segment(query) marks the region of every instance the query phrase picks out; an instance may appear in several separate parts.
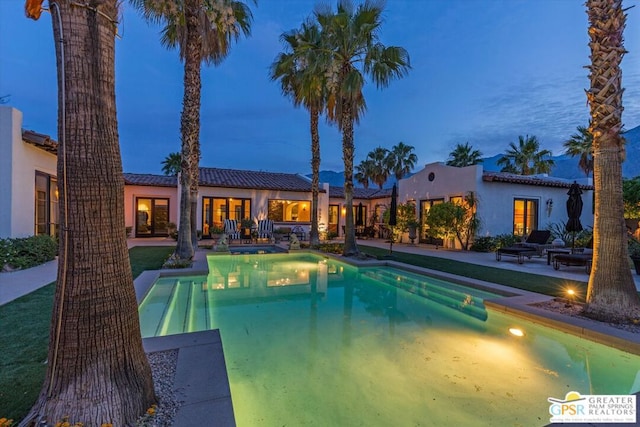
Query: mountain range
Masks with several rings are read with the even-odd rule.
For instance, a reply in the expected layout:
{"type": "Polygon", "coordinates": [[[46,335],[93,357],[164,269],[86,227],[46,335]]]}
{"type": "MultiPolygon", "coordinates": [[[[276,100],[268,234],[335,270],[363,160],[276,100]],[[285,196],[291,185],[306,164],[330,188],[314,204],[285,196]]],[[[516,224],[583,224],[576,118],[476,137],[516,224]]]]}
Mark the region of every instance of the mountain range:
{"type": "MultiPolygon", "coordinates": [[[[623,178],[633,178],[640,175],[640,126],[638,126],[624,133],[626,141],[626,159],[623,164],[623,178]]],[[[555,163],[555,165],[549,175],[560,178],[571,179],[585,178],[585,174],[578,166],[578,157],[573,157],[564,154],[552,157],[555,163]]],[[[320,182],[340,187],[344,186],[344,176],[343,172],[328,171],[320,171],[320,182]]],[[[500,171],[501,167],[497,165],[497,161],[504,155],[500,154],[491,157],[483,158],[484,171],[500,171]]],[[[390,188],[395,182],[395,178],[388,180],[383,187],[390,188]]],[[[354,181],[355,186],[361,187],[362,186],[354,181]]],[[[374,188],[375,184],[369,187],[374,188]]]]}

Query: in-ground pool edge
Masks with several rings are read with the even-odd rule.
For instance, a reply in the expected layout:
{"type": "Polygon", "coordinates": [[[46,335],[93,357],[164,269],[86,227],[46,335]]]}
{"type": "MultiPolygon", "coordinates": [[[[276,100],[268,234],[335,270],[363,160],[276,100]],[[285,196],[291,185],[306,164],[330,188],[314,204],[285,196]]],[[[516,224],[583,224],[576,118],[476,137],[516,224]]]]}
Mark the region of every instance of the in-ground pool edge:
{"type": "Polygon", "coordinates": [[[584,318],[580,318],[535,307],[530,304],[554,298],[548,297],[534,300],[527,296],[484,300],[485,308],[514,316],[573,335],[636,355],[640,355],[640,335],[600,322],[584,318]]]}
{"type": "Polygon", "coordinates": [[[236,426],[230,389],[222,343],[219,329],[206,331],[147,338],[143,338],[143,345],[147,353],[170,350],[178,350],[178,357],[173,386],[181,403],[173,420],[175,426],[193,426],[197,425],[217,427],[232,427],[236,426]]]}

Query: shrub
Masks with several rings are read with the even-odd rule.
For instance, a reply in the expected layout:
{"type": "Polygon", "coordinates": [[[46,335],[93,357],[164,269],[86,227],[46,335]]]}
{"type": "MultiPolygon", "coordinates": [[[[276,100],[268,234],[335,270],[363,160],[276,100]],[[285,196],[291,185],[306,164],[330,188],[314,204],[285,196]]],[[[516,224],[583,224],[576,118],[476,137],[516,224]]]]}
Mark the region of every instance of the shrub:
{"type": "Polygon", "coordinates": [[[474,239],[472,244],[470,248],[471,251],[482,252],[491,252],[496,250],[496,241],[494,237],[489,236],[485,236],[481,237],[477,236],[474,239]]]}
{"type": "Polygon", "coordinates": [[[512,246],[521,241],[521,237],[513,234],[501,234],[494,237],[495,241],[495,248],[494,250],[499,248],[512,246]]]}
{"type": "Polygon", "coordinates": [[[38,235],[25,238],[4,239],[0,239],[0,267],[12,269],[24,269],[36,266],[44,263],[53,260],[57,254],[57,241],[49,235],[38,235]]]}
{"type": "Polygon", "coordinates": [[[321,243],[318,249],[323,252],[337,254],[342,254],[343,252],[344,244],[342,243],[321,243]]]}

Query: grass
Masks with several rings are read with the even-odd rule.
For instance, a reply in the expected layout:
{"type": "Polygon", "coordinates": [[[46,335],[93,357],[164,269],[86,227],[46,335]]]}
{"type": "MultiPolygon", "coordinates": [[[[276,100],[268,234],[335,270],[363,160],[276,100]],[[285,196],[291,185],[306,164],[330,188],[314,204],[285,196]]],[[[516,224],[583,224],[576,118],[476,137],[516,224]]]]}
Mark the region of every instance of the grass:
{"type": "MultiPolygon", "coordinates": [[[[37,398],[46,374],[46,363],[49,340],[49,329],[55,289],[55,282],[0,307],[0,345],[0,417],[18,420],[25,416],[37,398]]],[[[128,250],[134,279],[143,271],[159,269],[168,256],[173,252],[173,247],[160,246],[162,247],[135,247],[128,250]]]]}

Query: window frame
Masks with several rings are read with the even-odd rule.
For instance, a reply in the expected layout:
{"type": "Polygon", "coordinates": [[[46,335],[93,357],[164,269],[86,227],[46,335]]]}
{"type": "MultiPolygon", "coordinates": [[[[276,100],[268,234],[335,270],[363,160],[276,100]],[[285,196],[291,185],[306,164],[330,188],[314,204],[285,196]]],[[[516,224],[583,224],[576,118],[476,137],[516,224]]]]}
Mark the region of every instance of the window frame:
{"type": "Polygon", "coordinates": [[[267,202],[267,218],[279,223],[310,223],[311,219],[311,215],[310,211],[311,201],[304,199],[288,199],[270,198],[267,202]],[[277,215],[272,206],[272,203],[280,202],[283,204],[287,204],[292,205],[288,208],[284,207],[278,210],[282,212],[281,216],[277,215]],[[296,210],[296,217],[293,219],[293,212],[294,204],[298,204],[301,206],[294,206],[297,208],[301,208],[302,210],[296,210]]]}

